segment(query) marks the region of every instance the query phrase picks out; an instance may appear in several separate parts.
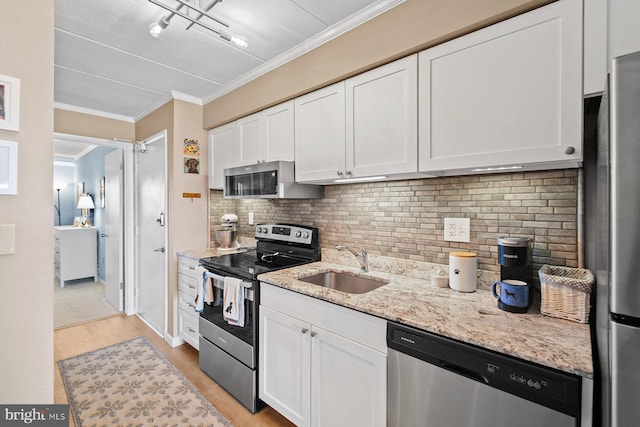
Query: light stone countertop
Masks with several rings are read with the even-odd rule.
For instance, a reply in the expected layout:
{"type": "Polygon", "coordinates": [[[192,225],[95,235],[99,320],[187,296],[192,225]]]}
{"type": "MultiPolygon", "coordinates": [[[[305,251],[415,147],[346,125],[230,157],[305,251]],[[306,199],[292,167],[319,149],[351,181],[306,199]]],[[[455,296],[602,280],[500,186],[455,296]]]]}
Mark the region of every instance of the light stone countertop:
{"type": "Polygon", "coordinates": [[[178,256],[183,256],[198,260],[202,258],[214,257],[219,256],[246,251],[248,249],[254,249],[256,245],[255,239],[249,238],[239,237],[238,240],[240,247],[232,250],[221,250],[217,247],[211,248],[187,249],[183,250],[179,250],[176,252],[178,256]]]}
{"type": "Polygon", "coordinates": [[[257,278],[261,281],[376,316],[431,332],[563,371],[593,379],[593,367],[589,325],[545,316],[538,312],[539,303],[525,314],[509,313],[498,309],[496,301],[484,283],[474,293],[460,293],[447,288],[439,288],[432,286],[428,277],[415,277],[370,270],[367,274],[362,272],[356,267],[328,261],[339,260],[323,251],[323,261],[262,274],[257,278]],[[307,283],[297,279],[326,271],[340,271],[388,280],[389,284],[364,294],[350,294],[307,283]]]}

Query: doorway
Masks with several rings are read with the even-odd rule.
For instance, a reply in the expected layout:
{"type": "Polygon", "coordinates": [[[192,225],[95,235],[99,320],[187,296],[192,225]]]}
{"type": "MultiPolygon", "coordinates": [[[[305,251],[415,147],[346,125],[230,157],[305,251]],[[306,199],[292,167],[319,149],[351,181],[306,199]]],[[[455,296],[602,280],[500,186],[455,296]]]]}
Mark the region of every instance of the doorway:
{"type": "Polygon", "coordinates": [[[124,284],[133,282],[133,260],[126,262],[124,254],[128,253],[133,254],[133,225],[129,224],[133,215],[133,191],[125,192],[126,182],[131,182],[128,187],[133,189],[133,144],[65,134],[54,134],[54,165],[61,162],[65,164],[66,176],[56,181],[58,166],[54,166],[54,225],[72,228],[74,220],[81,213],[77,208],[77,193],[82,185],[82,192],[90,194],[95,206],[90,212],[89,219],[96,232],[97,259],[94,277],[66,281],[64,288],[60,286],[59,281],[54,278],[55,297],[54,312],[54,327],[57,328],[109,316],[125,311],[129,314],[134,311],[131,297],[127,294],[133,292],[133,285],[130,292],[124,284]],[[118,185],[122,191],[118,194],[116,190],[107,188],[108,167],[105,163],[108,155],[119,158],[118,185]],[[108,296],[107,285],[115,277],[116,296],[108,296]],[[117,235],[116,252],[108,242],[112,233],[117,235]],[[111,216],[111,223],[119,224],[117,232],[108,229],[109,223],[107,216],[111,216]],[[85,172],[87,168],[92,169],[90,173],[85,172]],[[62,187],[59,192],[55,187],[62,187]]]}
{"type": "Polygon", "coordinates": [[[136,193],[137,255],[136,310],[138,316],[161,336],[165,339],[167,327],[167,259],[166,244],[167,238],[166,217],[167,171],[166,138],[165,130],[136,145],[135,158],[136,165],[135,169],[136,193]]]}

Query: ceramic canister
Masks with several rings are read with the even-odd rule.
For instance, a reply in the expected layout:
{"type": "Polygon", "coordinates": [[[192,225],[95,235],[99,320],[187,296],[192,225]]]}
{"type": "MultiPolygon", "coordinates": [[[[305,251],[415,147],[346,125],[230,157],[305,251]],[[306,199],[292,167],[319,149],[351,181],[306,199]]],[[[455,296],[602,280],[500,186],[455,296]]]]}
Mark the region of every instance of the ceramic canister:
{"type": "Polygon", "coordinates": [[[451,252],[449,255],[449,286],[454,290],[461,292],[472,292],[476,291],[477,285],[477,254],[472,252],[451,252]]]}

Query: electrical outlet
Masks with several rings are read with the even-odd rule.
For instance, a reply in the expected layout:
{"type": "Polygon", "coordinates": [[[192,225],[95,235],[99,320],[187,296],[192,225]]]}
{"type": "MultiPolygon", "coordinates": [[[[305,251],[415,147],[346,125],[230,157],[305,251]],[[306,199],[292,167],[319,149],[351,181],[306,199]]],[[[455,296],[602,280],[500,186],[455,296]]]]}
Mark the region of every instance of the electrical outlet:
{"type": "Polygon", "coordinates": [[[470,242],[470,218],[444,218],[444,240],[447,241],[466,242],[470,242]]]}
{"type": "Polygon", "coordinates": [[[249,212],[248,215],[248,224],[250,225],[254,225],[254,214],[253,212],[249,212]]]}

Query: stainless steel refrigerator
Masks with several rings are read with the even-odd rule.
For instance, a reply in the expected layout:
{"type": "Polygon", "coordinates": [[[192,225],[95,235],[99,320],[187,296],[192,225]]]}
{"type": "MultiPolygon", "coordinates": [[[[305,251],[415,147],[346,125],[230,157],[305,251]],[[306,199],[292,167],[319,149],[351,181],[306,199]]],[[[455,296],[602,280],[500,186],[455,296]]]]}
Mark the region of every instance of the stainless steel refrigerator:
{"type": "Polygon", "coordinates": [[[602,99],[598,119],[598,144],[596,165],[595,232],[596,309],[595,314],[596,351],[595,356],[598,364],[600,403],[602,410],[602,424],[618,427],[640,425],[640,52],[615,58],[612,62],[608,84],[602,99]]]}

